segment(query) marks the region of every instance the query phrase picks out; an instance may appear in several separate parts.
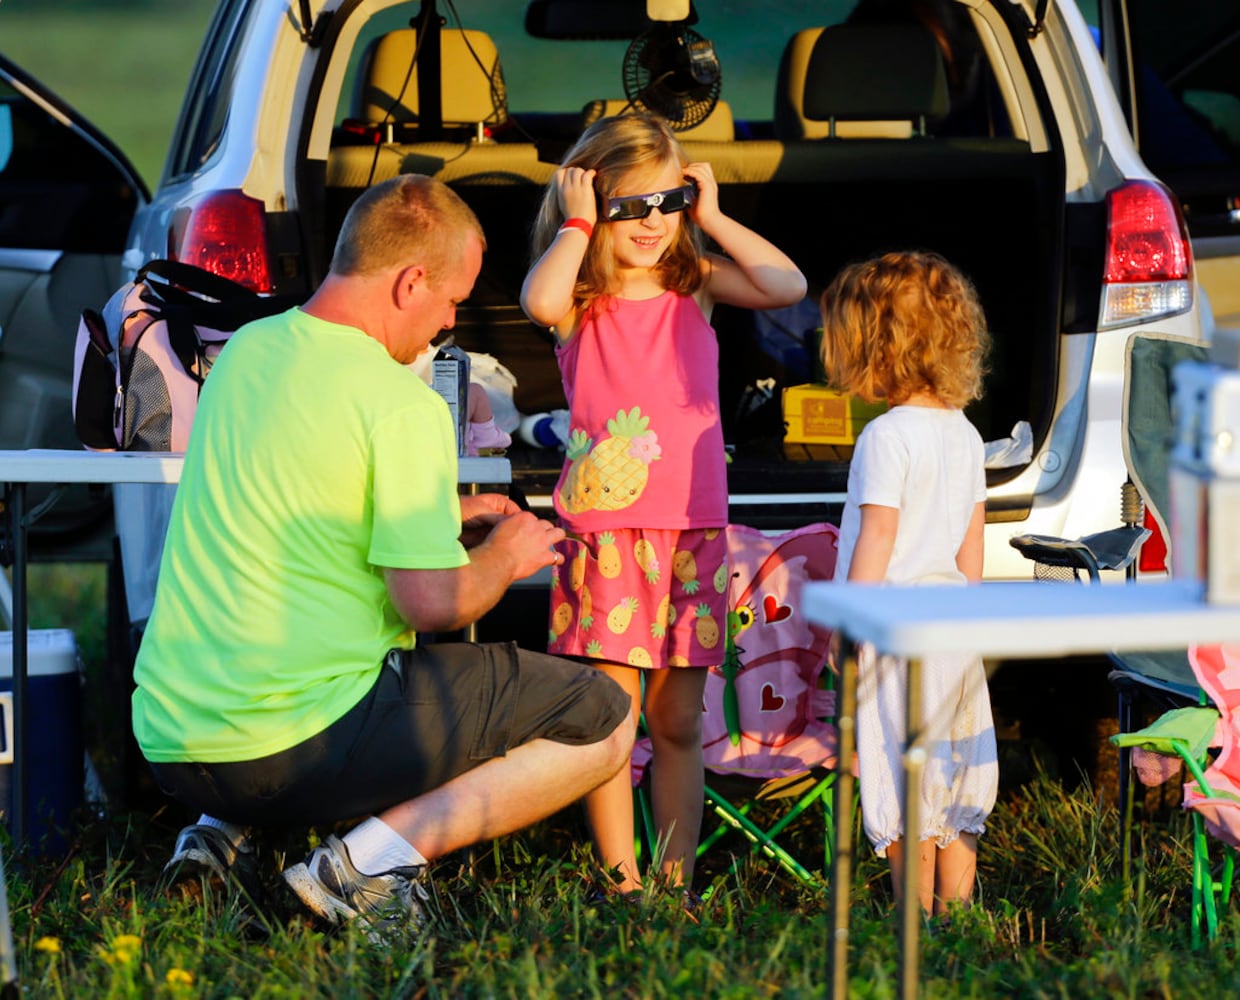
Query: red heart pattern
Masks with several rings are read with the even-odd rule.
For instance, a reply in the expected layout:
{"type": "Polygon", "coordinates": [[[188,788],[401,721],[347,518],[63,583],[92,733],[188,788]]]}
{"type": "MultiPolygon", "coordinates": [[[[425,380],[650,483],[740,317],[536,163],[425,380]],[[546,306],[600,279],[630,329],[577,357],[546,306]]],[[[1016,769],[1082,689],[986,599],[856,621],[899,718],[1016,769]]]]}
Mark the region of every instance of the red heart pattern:
{"type": "Polygon", "coordinates": [[[786,702],[785,698],[775,693],[773,685],[769,683],[762,685],[761,694],[761,710],[764,712],[776,712],[783,708],[786,702]]]}
{"type": "Polygon", "coordinates": [[[774,624],[789,618],[793,612],[790,605],[781,605],[775,595],[769,594],[764,598],[763,607],[766,624],[774,624]]]}

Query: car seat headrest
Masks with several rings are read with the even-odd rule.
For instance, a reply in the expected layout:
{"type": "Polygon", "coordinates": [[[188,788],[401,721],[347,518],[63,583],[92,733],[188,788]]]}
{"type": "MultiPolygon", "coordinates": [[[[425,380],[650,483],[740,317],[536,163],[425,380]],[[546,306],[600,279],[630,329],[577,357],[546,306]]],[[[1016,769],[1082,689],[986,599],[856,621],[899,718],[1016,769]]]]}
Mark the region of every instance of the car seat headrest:
{"type": "MultiPolygon", "coordinates": [[[[445,29],[441,35],[442,119],[445,127],[453,127],[503,124],[507,119],[507,101],[503,75],[495,45],[485,32],[467,29],[445,29]]],[[[370,52],[361,99],[363,120],[374,123],[416,124],[419,119],[419,101],[416,64],[417,32],[413,29],[399,29],[377,38],[370,52]]]]}
{"type": "Polygon", "coordinates": [[[883,24],[861,23],[837,25],[823,29],[814,43],[806,67],[802,109],[805,119],[819,122],[832,120],[871,121],[913,120],[922,123],[943,118],[951,107],[943,56],[934,35],[919,24],[883,24]]]}

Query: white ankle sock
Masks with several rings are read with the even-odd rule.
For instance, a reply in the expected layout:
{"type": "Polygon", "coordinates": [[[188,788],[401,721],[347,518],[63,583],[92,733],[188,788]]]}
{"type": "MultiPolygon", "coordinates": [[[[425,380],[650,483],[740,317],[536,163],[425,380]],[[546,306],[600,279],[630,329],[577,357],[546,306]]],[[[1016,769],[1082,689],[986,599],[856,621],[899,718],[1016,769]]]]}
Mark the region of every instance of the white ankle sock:
{"type": "Polygon", "coordinates": [[[396,868],[427,864],[427,859],[392,828],[376,817],[371,817],[347,833],[342,839],[348,849],[351,861],[359,872],[370,875],[381,874],[396,868]]]}
{"type": "Polygon", "coordinates": [[[197,825],[217,828],[227,836],[238,850],[248,850],[248,828],[212,817],[206,814],[201,814],[197,821],[197,825]]]}

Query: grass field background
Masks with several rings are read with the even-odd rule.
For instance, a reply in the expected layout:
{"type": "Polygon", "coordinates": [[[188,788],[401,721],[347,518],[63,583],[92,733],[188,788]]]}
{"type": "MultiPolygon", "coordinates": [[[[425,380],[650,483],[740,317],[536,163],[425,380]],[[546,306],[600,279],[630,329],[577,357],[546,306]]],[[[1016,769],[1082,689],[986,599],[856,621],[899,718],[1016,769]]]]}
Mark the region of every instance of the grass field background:
{"type": "Polygon", "coordinates": [[[149,0],[74,2],[63,0],[0,0],[0,51],[68,103],[112,139],[128,157],[151,188],[157,183],[185,89],[216,0],[149,0]]]}
{"type": "MultiPolygon", "coordinates": [[[[115,804],[84,810],[64,850],[43,856],[14,852],[1,831],[19,979],[29,997],[202,998],[715,997],[825,997],[830,980],[831,912],[825,883],[799,884],[759,857],[727,875],[730,851],[745,855],[745,843],[733,836],[699,866],[698,887],[714,889],[707,906],[692,917],[681,909],[679,895],[650,885],[642,901],[592,902],[586,891],[596,876],[580,811],[572,808],[528,831],[437,862],[428,928],[407,928],[376,946],[356,926],[328,935],[264,894],[253,900],[235,891],[190,898],[162,893],[158,878],[180,824],[191,818],[157,797],[128,809],[115,804]]],[[[1147,809],[1134,879],[1122,880],[1113,781],[1070,783],[1028,762],[1029,780],[1011,783],[1019,764],[1005,757],[1001,766],[1011,785],[989,821],[979,857],[978,907],[926,928],[922,953],[923,997],[1121,998],[1220,997],[1240,995],[1240,915],[1230,906],[1212,948],[1189,946],[1190,829],[1169,784],[1169,808],[1147,809]]],[[[214,0],[152,2],[0,0],[0,49],[110,135],[152,187],[156,182],[214,0]]],[[[897,995],[897,931],[885,869],[860,838],[852,905],[851,996],[885,998],[897,995]]],[[[29,577],[32,625],[74,628],[88,664],[97,668],[103,654],[106,580],[102,566],[38,566],[29,577]]],[[[308,831],[278,831],[260,844],[267,890],[287,857],[305,853],[308,831]]],[[[123,743],[120,726],[88,705],[88,745],[104,773],[123,743]]],[[[821,817],[810,810],[791,830],[793,851],[808,866],[822,864],[821,817]]],[[[1079,676],[1061,685],[1055,723],[1067,729],[1084,687],[1079,676]]],[[[1057,673],[1043,668],[1034,686],[1050,690],[1057,673]]],[[[128,677],[114,682],[123,699],[128,677]]]]}

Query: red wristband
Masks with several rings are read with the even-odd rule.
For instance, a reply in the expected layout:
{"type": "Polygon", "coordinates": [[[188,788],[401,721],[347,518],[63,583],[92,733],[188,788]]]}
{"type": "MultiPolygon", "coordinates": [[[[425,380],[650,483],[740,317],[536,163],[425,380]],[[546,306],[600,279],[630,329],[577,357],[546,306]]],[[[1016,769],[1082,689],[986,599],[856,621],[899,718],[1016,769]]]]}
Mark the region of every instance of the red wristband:
{"type": "Polygon", "coordinates": [[[585,219],[580,217],[573,217],[565,220],[557,232],[563,232],[570,229],[576,229],[582,231],[589,239],[592,235],[594,227],[592,223],[585,219]]]}

